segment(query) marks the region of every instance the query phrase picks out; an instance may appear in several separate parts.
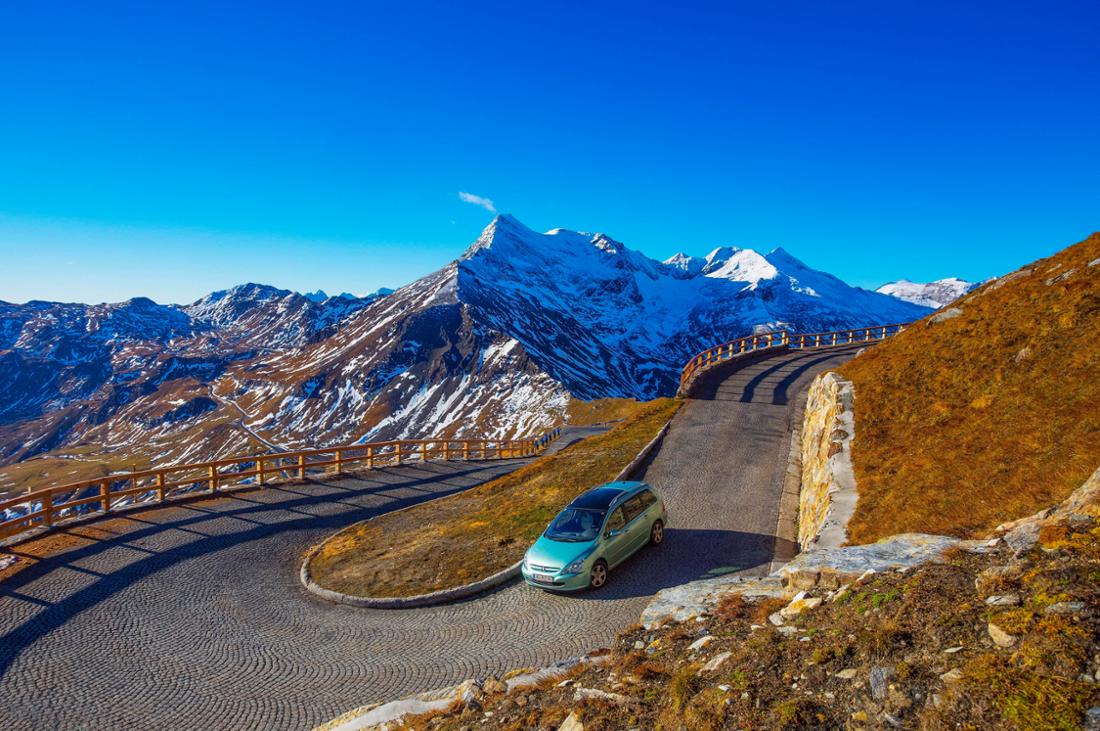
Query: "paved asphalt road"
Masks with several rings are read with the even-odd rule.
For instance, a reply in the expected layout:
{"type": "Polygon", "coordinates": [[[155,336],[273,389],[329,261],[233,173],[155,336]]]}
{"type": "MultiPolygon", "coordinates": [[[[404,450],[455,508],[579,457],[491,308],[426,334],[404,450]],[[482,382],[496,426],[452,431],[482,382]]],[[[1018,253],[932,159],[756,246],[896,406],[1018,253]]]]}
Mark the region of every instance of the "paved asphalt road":
{"type": "Polygon", "coordinates": [[[547,664],[609,642],[620,628],[635,621],[651,594],[664,587],[730,570],[765,573],[774,549],[777,506],[789,443],[791,404],[816,372],[850,358],[850,353],[809,352],[778,355],[717,378],[684,406],[644,476],[665,494],[672,520],[664,547],[644,550],[614,572],[603,591],[556,597],[517,583],[455,605],[411,610],[367,610],[328,604],[303,591],[297,577],[302,552],[334,530],[373,515],[469,487],[513,470],[524,461],[425,464],[380,470],[337,482],[281,487],[119,518],[126,528],[114,538],[53,555],[0,584],[0,729],[304,729],[362,704],[523,666],[547,664]]]}

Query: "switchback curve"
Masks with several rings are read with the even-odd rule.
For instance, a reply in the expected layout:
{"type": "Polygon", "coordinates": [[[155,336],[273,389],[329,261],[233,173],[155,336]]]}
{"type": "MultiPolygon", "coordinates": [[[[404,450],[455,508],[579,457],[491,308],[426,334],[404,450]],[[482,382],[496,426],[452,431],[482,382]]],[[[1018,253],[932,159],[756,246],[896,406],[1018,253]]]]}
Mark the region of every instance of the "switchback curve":
{"type": "Polygon", "coordinates": [[[774,533],[795,398],[818,371],[841,364],[851,351],[776,351],[770,357],[723,364],[707,371],[714,384],[687,401],[641,475],[664,493],[672,521],[663,547],[644,551],[615,571],[604,591],[557,597],[517,584],[452,605],[403,611],[371,610],[328,604],[305,592],[297,578],[298,561],[312,543],[338,528],[379,513],[477,484],[517,467],[523,460],[477,463],[427,463],[380,470],[347,480],[290,485],[122,516],[107,523],[74,526],[64,532],[84,538],[0,584],[0,728],[80,727],[90,729],[201,728],[308,728],[359,705],[523,666],[547,664],[609,642],[621,628],[635,621],[653,593],[665,587],[724,572],[766,573],[778,547],[774,533]]]}

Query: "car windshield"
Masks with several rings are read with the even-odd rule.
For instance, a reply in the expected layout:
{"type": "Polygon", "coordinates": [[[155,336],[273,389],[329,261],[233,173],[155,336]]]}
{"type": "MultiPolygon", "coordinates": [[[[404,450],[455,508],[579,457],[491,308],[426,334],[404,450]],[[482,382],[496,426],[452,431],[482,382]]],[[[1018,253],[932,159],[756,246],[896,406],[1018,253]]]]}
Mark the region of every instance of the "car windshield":
{"type": "Polygon", "coordinates": [[[596,539],[603,522],[605,511],[575,508],[567,508],[558,515],[545,532],[545,536],[553,541],[574,542],[588,542],[596,539]]]}

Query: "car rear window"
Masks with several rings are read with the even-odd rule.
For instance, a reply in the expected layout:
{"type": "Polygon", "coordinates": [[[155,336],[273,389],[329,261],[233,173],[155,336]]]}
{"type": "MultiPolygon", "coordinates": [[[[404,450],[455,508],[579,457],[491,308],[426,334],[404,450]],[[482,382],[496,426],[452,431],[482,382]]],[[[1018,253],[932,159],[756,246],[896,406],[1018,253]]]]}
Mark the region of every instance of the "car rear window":
{"type": "Polygon", "coordinates": [[[648,507],[656,503],[657,499],[655,495],[649,490],[645,490],[640,493],[638,497],[640,498],[644,507],[648,507]]]}

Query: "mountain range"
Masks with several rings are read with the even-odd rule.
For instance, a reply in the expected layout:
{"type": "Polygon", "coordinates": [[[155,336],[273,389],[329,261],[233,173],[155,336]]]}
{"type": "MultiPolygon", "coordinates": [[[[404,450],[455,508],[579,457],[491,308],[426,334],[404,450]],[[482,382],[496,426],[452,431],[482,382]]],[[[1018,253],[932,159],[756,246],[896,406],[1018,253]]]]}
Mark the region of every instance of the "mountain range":
{"type": "Polygon", "coordinates": [[[215,292],[189,305],[160,305],[144,297],[117,304],[90,305],[38,302],[0,305],[0,465],[0,490],[88,477],[136,465],[211,459],[232,454],[378,439],[447,435],[512,436],[562,423],[569,400],[614,397],[645,399],[675,393],[680,366],[698,350],[747,333],[777,329],[812,331],[909,321],[925,315],[933,305],[852,287],[832,275],[812,269],[781,248],[764,254],[748,249],[721,246],[703,258],[680,253],[661,263],[606,236],[558,229],[538,234],[507,214],[496,217],[459,259],[396,291],[383,290],[364,297],[298,293],[253,283],[215,292]]]}

